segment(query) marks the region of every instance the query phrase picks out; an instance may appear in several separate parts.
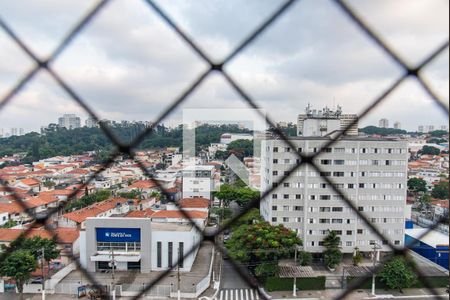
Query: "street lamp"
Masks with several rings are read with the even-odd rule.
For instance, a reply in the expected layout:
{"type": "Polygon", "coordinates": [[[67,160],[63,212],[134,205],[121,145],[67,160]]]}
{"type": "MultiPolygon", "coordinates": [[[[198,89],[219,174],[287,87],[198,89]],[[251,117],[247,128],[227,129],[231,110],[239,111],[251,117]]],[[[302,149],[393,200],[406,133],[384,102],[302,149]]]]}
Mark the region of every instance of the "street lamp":
{"type": "Polygon", "coordinates": [[[116,298],[115,280],[114,275],[115,275],[114,271],[115,273],[116,260],[115,262],[114,250],[111,245],[111,259],[108,265],[112,268],[112,294],[113,300],[117,299],[116,298]]]}
{"type": "MultiPolygon", "coordinates": [[[[296,245],[294,249],[295,249],[294,260],[294,267],[298,266],[297,265],[297,250],[301,250],[300,251],[303,249],[302,246],[296,245]]],[[[294,274],[293,287],[293,296],[296,297],[297,295],[296,291],[297,289],[296,282],[296,278],[297,278],[294,274]]],[[[295,275],[295,270],[294,273],[295,275]]]]}
{"type": "Polygon", "coordinates": [[[372,292],[371,292],[374,297],[375,295],[375,272],[376,260],[376,256],[377,252],[376,251],[382,248],[378,243],[374,241],[373,244],[373,262],[372,279],[372,292]]]}
{"type": "Polygon", "coordinates": [[[41,248],[41,261],[42,279],[42,300],[45,300],[45,280],[44,265],[45,249],[43,248],[41,248]]]}

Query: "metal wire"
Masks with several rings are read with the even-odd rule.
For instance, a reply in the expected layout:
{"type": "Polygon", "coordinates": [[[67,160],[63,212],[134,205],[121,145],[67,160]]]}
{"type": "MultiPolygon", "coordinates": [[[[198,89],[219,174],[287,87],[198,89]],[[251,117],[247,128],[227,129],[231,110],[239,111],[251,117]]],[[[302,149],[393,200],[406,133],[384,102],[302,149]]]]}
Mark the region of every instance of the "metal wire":
{"type": "MultiPolygon", "coordinates": [[[[209,65],[209,69],[204,72],[161,113],[152,124],[142,132],[130,144],[123,144],[114,134],[111,128],[98,117],[83,98],[75,92],[51,66],[51,65],[70,44],[73,39],[83,31],[89,24],[112,0],[102,0],[92,7],[75,25],[47,59],[40,59],[0,16],[0,26],[3,30],[35,64],[32,68],[25,73],[0,101],[0,110],[10,103],[18,92],[22,90],[35,76],[39,71],[47,71],[64,91],[95,120],[99,123],[101,129],[116,147],[116,151],[111,156],[85,183],[71,193],[68,202],[48,211],[44,218],[38,218],[2,179],[0,185],[10,192],[17,203],[37,222],[41,223],[53,238],[58,238],[57,232],[47,226],[46,221],[54,215],[63,211],[66,205],[98,175],[112,165],[116,157],[121,154],[126,154],[135,159],[133,150],[146,138],[150,137],[154,132],[155,126],[163,121],[197,89],[201,84],[213,71],[220,73],[231,86],[251,108],[258,109],[259,107],[254,99],[224,70],[224,66],[229,63],[250,44],[259,37],[288,11],[298,0],[289,0],[285,1],[220,62],[215,62],[205,53],[201,49],[189,35],[152,0],[142,0],[157,15],[203,60],[209,65]]],[[[398,78],[366,107],[359,117],[364,117],[380,104],[408,78],[413,77],[441,110],[448,114],[449,110],[442,98],[421,75],[421,71],[449,46],[448,39],[427,56],[428,57],[416,66],[411,66],[370,26],[364,20],[352,7],[342,0],[332,0],[352,22],[365,34],[389,57],[403,69],[403,74],[398,78]]],[[[202,240],[185,254],[184,258],[191,254],[204,240],[214,243],[216,248],[223,254],[227,254],[227,249],[221,244],[216,242],[216,236],[231,226],[251,208],[258,208],[261,200],[274,191],[297,170],[303,165],[309,165],[319,173],[323,170],[314,162],[321,155],[321,151],[313,155],[309,156],[297,151],[294,145],[276,126],[269,116],[265,116],[258,110],[257,111],[273,129],[273,133],[283,142],[291,148],[298,159],[298,163],[291,168],[282,176],[277,185],[264,192],[259,199],[254,200],[247,204],[244,209],[212,234],[202,234],[202,240]]],[[[327,176],[322,176],[326,182],[354,212],[380,239],[390,241],[368,219],[364,213],[359,211],[340,189],[336,188],[333,179],[327,176]]],[[[262,294],[242,265],[230,258],[230,263],[247,283],[258,291],[260,297],[266,300],[266,295],[262,294]]],[[[145,287],[134,299],[141,297],[156,284],[176,268],[181,259],[179,259],[172,268],[166,271],[149,283],[145,287]]],[[[368,279],[364,277],[355,281],[335,299],[342,299],[359,287],[368,279]]],[[[77,258],[70,256],[72,260],[76,262],[78,268],[89,282],[98,288],[101,286],[90,273],[81,266],[77,258]]],[[[409,259],[407,255],[410,250],[405,246],[402,250],[388,242],[388,246],[393,252],[393,257],[402,256],[409,259]]],[[[341,134],[323,145],[322,148],[327,148],[332,145],[355,124],[356,120],[345,128],[341,134]]],[[[154,179],[140,160],[135,160],[144,173],[150,179],[154,179]]],[[[424,280],[425,287],[435,295],[439,295],[428,280],[424,280]]],[[[197,230],[201,230],[184,210],[179,210],[197,230]]],[[[442,218],[433,224],[424,235],[447,219],[442,218]]],[[[0,257],[1,261],[10,254],[13,249],[7,249],[0,257]]],[[[167,196],[167,191],[155,180],[153,180],[163,194],[167,196]]],[[[415,266],[415,271],[420,277],[424,273],[415,266]]],[[[380,264],[373,272],[378,273],[384,264],[380,264]]],[[[30,227],[20,236],[26,236],[31,231],[30,227]]]]}

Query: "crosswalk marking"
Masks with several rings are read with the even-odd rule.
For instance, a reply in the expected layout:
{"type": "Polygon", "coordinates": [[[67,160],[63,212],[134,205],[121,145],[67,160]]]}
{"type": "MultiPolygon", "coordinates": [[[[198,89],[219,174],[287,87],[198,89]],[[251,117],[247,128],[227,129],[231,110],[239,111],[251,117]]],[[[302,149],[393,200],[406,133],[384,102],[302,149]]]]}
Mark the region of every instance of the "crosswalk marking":
{"type": "Polygon", "coordinates": [[[258,291],[253,289],[221,289],[218,298],[216,295],[215,300],[259,300],[259,298],[258,291]]]}

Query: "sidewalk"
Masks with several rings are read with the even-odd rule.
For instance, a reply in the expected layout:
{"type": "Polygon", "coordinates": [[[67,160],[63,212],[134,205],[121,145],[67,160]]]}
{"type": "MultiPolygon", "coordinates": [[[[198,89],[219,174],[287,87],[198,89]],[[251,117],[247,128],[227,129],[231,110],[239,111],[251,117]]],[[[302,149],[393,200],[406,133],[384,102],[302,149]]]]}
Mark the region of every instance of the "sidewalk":
{"type": "MultiPolygon", "coordinates": [[[[400,299],[429,298],[431,299],[436,298],[436,295],[432,295],[431,292],[426,289],[404,289],[403,294],[396,291],[389,290],[389,291],[381,289],[376,291],[376,297],[372,296],[370,290],[358,290],[360,289],[354,291],[350,294],[345,297],[345,299],[374,299],[385,298],[400,299]]],[[[297,291],[297,297],[292,297],[292,291],[269,292],[273,300],[280,299],[286,300],[293,299],[332,299],[337,297],[344,291],[337,289],[330,289],[326,290],[306,291],[297,291]]],[[[439,288],[435,289],[440,293],[438,294],[449,297],[444,288],[439,288]]]]}

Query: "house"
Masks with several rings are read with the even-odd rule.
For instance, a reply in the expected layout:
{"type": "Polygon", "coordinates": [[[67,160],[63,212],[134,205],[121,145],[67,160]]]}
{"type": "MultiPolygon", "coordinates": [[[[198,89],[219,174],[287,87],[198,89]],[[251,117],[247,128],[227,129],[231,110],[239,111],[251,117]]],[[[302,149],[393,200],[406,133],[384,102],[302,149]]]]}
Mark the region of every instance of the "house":
{"type": "Polygon", "coordinates": [[[195,198],[186,198],[182,199],[178,202],[179,206],[182,210],[190,211],[194,210],[208,212],[210,204],[210,200],[205,198],[199,197],[195,198]]]}
{"type": "Polygon", "coordinates": [[[15,187],[29,191],[36,192],[36,193],[41,191],[42,187],[42,185],[41,181],[38,180],[33,178],[26,178],[16,182],[15,187]]]}
{"type": "Polygon", "coordinates": [[[65,227],[85,229],[85,220],[90,217],[108,217],[115,214],[125,214],[129,212],[130,208],[127,199],[117,197],[119,198],[110,198],[106,200],[96,203],[78,210],[67,213],[59,217],[58,222],[58,227],[65,227]]]}
{"type": "MultiPolygon", "coordinates": [[[[70,264],[72,261],[70,257],[72,255],[78,255],[80,250],[79,243],[79,230],[74,228],[58,228],[54,230],[54,232],[56,237],[57,247],[60,251],[60,257],[53,261],[58,261],[65,265],[70,264]]],[[[42,238],[51,239],[53,238],[52,234],[48,231],[41,228],[37,228],[27,229],[30,231],[25,231],[24,229],[0,228],[0,245],[8,246],[11,242],[17,239],[23,233],[27,232],[28,233],[24,236],[29,238],[39,236],[42,238]]]]}

